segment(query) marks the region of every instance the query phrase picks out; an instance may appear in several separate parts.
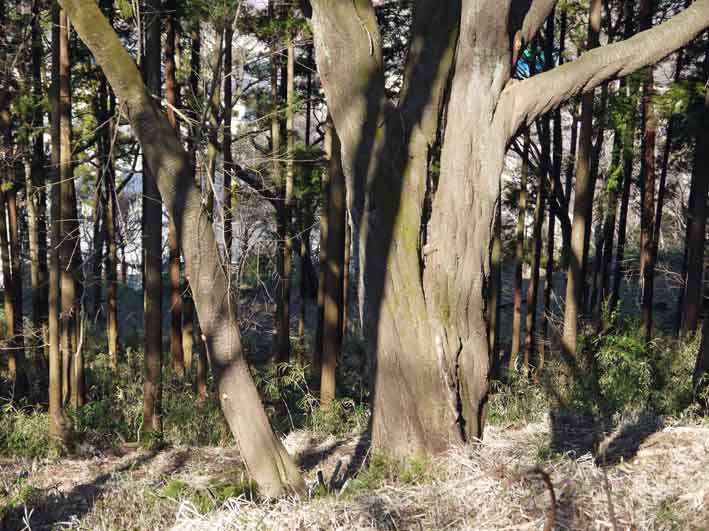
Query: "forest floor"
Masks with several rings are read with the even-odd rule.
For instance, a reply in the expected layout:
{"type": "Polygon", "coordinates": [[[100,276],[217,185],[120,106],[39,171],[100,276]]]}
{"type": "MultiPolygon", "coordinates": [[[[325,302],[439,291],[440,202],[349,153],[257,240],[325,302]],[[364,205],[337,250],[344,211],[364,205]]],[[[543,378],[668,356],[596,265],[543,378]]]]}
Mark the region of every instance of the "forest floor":
{"type": "Polygon", "coordinates": [[[581,424],[573,416],[551,415],[547,422],[489,427],[484,441],[472,443],[433,461],[395,465],[369,454],[367,438],[360,435],[340,438],[298,431],[285,438],[286,446],[298,459],[310,487],[309,500],[257,501],[238,479],[244,474],[236,448],[174,447],[155,452],[128,446],[113,453],[49,460],[0,460],[0,528],[4,531],[62,529],[99,531],[122,530],[224,531],[242,529],[402,530],[475,529],[483,530],[542,529],[549,518],[555,518],[554,529],[709,530],[709,425],[700,423],[666,424],[651,416],[641,416],[608,430],[581,424]],[[549,493],[540,470],[552,481],[556,503],[552,512],[549,493]],[[318,473],[333,490],[319,486],[318,473]],[[369,466],[361,466],[368,456],[369,466]]]}

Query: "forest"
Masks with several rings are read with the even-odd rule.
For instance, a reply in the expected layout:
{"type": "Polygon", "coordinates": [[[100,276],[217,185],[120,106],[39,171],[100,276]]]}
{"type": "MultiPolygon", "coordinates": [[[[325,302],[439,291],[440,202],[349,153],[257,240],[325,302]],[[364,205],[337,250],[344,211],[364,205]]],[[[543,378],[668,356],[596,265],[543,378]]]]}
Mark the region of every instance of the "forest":
{"type": "Polygon", "coordinates": [[[709,170],[709,0],[0,0],[0,531],[239,530],[709,530],[709,256],[706,252],[709,170]]]}

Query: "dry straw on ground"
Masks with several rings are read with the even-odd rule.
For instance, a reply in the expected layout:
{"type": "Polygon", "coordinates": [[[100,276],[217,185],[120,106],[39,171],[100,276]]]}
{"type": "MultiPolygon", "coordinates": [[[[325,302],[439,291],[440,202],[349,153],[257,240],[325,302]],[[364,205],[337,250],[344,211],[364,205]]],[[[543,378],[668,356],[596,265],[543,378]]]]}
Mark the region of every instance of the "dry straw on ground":
{"type": "Polygon", "coordinates": [[[501,530],[543,529],[550,509],[549,494],[543,482],[526,470],[538,464],[552,477],[557,500],[555,529],[581,530],[602,529],[635,530],[709,530],[709,426],[659,427],[652,420],[640,418],[623,426],[594,445],[606,457],[594,458],[590,452],[584,452],[584,439],[593,444],[591,430],[574,434],[555,432],[572,429],[562,421],[551,430],[548,424],[533,424],[520,429],[489,428],[484,441],[460,448],[432,464],[432,478],[418,485],[386,484],[373,491],[339,496],[335,494],[306,501],[284,500],[269,504],[253,502],[243,498],[229,500],[218,512],[202,516],[187,502],[180,506],[174,531],[289,530],[436,530],[440,529],[501,530]],[[576,445],[568,443],[577,434],[576,445]]]}

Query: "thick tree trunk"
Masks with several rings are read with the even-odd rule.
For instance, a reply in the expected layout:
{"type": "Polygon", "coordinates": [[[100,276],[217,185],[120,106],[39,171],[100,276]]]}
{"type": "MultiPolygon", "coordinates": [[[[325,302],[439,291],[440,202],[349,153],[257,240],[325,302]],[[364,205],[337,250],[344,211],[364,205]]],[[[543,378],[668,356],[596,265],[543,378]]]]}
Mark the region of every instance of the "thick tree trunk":
{"type": "Polygon", "coordinates": [[[120,98],[137,136],[143,145],[148,164],[156,178],[168,213],[176,222],[180,246],[184,254],[187,277],[193,292],[202,330],[209,353],[222,408],[237,441],[248,471],[266,496],[278,496],[293,492],[302,493],[306,488],[297,468],[272,430],[242,352],[234,301],[229,292],[229,281],[220,260],[219,251],[212,225],[202,207],[200,192],[195,184],[189,158],[167,120],[156,107],[146,88],[132,59],[92,0],[62,0],[62,4],[69,12],[79,34],[105,72],[116,94],[120,98]]]}
{"type": "Polygon", "coordinates": [[[522,301],[522,291],[524,260],[524,239],[526,227],[527,195],[527,185],[529,169],[530,136],[528,130],[525,134],[520,183],[517,204],[518,214],[516,231],[515,260],[514,293],[511,349],[510,353],[509,370],[516,370],[521,343],[522,301]]]}
{"type": "Polygon", "coordinates": [[[331,129],[329,136],[330,142],[327,147],[329,159],[329,189],[327,211],[328,221],[327,242],[327,260],[325,265],[323,303],[323,350],[320,385],[320,403],[322,408],[328,409],[335,397],[336,379],[336,369],[342,344],[342,319],[344,247],[345,237],[345,183],[342,165],[340,141],[336,130],[328,124],[331,129]]]}
{"type": "MultiPolygon", "coordinates": [[[[182,299],[180,289],[180,254],[174,221],[170,218],[168,230],[169,264],[170,294],[170,351],[172,359],[172,368],[175,375],[181,381],[185,375],[185,365],[182,328],[182,299]]],[[[175,110],[178,105],[178,88],[176,78],[175,50],[177,45],[176,38],[176,0],[171,0],[166,4],[165,23],[165,93],[167,104],[167,113],[168,120],[179,136],[179,129],[175,110]]]]}
{"type": "MultiPolygon", "coordinates": [[[[574,360],[577,352],[577,336],[579,320],[581,315],[584,280],[583,258],[587,237],[587,227],[591,222],[590,213],[592,209],[595,182],[592,178],[591,171],[593,124],[594,95],[592,90],[582,96],[581,123],[576,171],[576,178],[572,225],[571,250],[568,263],[562,344],[562,352],[567,361],[574,360]]],[[[598,48],[602,14],[602,0],[591,0],[586,51],[598,48]]]]}
{"type": "MultiPolygon", "coordinates": [[[[142,212],[143,258],[144,329],[145,372],[143,406],[144,414],[144,431],[160,437],[162,430],[161,405],[162,383],[162,281],[161,276],[162,254],[162,203],[156,180],[154,163],[143,145],[143,189],[142,212]]],[[[156,0],[147,0],[145,6],[146,51],[143,61],[144,75],[147,89],[152,96],[159,98],[161,90],[161,56],[160,3],[156,0]]]]}
{"type": "Polygon", "coordinates": [[[489,249],[497,191],[507,144],[519,130],[575,94],[590,91],[606,80],[629,73],[660,59],[698,35],[709,23],[709,0],[700,0],[670,21],[627,42],[610,45],[603,51],[590,51],[576,61],[517,83],[508,84],[515,55],[529,42],[553,6],[554,1],[512,2],[462,0],[444,11],[434,0],[416,2],[409,54],[402,89],[395,109],[385,99],[381,42],[373,6],[365,1],[332,3],[326,0],[312,0],[312,25],[319,69],[333,120],[342,143],[343,167],[350,191],[348,202],[359,244],[368,342],[374,361],[372,412],[372,447],[397,456],[436,453],[462,440],[483,435],[489,361],[483,293],[489,273],[489,249]],[[445,123],[439,176],[429,180],[429,156],[439,131],[441,117],[445,123]],[[450,77],[454,52],[456,56],[454,76],[450,77]],[[431,208],[423,209],[431,197],[431,208]]]}

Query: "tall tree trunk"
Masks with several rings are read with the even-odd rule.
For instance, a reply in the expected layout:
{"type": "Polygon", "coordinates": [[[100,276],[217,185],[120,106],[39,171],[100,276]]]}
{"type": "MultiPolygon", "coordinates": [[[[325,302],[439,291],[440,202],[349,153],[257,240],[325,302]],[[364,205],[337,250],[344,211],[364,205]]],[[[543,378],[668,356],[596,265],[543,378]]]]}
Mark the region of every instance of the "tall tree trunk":
{"type": "MultiPolygon", "coordinates": [[[[276,333],[274,339],[274,348],[275,360],[280,363],[287,362],[290,357],[290,320],[289,295],[290,279],[287,275],[287,265],[290,264],[288,233],[289,204],[286,198],[288,185],[284,180],[281,161],[282,153],[281,140],[280,95],[278,81],[281,61],[279,48],[281,43],[279,38],[274,37],[272,44],[270,80],[271,110],[271,165],[272,179],[283,200],[275,205],[276,210],[277,254],[277,270],[278,278],[276,304],[276,333]]],[[[273,0],[269,0],[269,12],[272,19],[277,16],[273,0]]]]}
{"type": "Polygon", "coordinates": [[[228,23],[225,29],[224,46],[224,124],[223,142],[224,162],[223,180],[224,196],[223,203],[224,217],[223,221],[224,243],[226,263],[230,268],[231,262],[233,233],[233,210],[232,175],[235,170],[232,152],[232,111],[233,103],[232,99],[233,73],[232,48],[233,44],[233,23],[228,23]]]}
{"type": "MultiPolygon", "coordinates": [[[[697,125],[689,207],[686,242],[686,278],[683,291],[681,310],[681,330],[683,334],[691,334],[697,330],[702,299],[702,281],[704,265],[705,243],[707,212],[707,199],[709,191],[709,92],[706,92],[701,117],[697,125]]],[[[709,79],[709,47],[707,47],[707,55],[704,62],[704,77],[709,79]]],[[[705,324],[704,330],[708,329],[705,324]]]]}
{"type": "Polygon", "coordinates": [[[73,407],[79,407],[83,393],[81,378],[81,368],[82,358],[75,342],[76,336],[76,325],[79,313],[76,276],[76,259],[78,251],[78,224],[75,198],[71,138],[71,67],[68,19],[63,9],[60,15],[59,51],[59,117],[60,151],[59,169],[60,181],[60,239],[59,255],[61,274],[60,282],[61,292],[61,340],[63,371],[63,401],[71,400],[73,407]]]}
{"type": "MultiPolygon", "coordinates": [[[[561,184],[561,177],[563,158],[563,136],[560,109],[556,109],[553,114],[553,144],[551,168],[549,212],[546,255],[547,259],[545,274],[543,320],[538,365],[539,373],[543,370],[546,352],[545,351],[546,341],[550,340],[549,333],[549,321],[552,314],[552,298],[553,286],[556,219],[553,210],[552,202],[555,197],[562,197],[562,191],[557,189],[561,184]]],[[[555,30],[555,9],[549,16],[546,27],[547,37],[545,52],[546,69],[550,70],[553,66],[553,59],[555,30]]],[[[563,54],[565,49],[566,31],[565,13],[562,17],[563,21],[560,28],[559,53],[559,63],[563,64],[563,54]]]]}
{"type": "Polygon", "coordinates": [[[355,235],[359,233],[368,346],[374,358],[372,413],[372,446],[398,457],[436,453],[467,439],[483,435],[489,363],[483,292],[489,273],[489,248],[497,190],[508,143],[519,130],[575,94],[591,91],[606,80],[646,66],[695,37],[709,22],[709,0],[700,0],[664,24],[631,40],[588,53],[563,67],[509,85],[516,54],[530,41],[552,7],[554,2],[464,1],[443,11],[434,0],[416,2],[403,85],[395,108],[386,98],[381,40],[372,3],[311,0],[313,33],[318,65],[330,111],[342,144],[342,154],[355,235]],[[428,179],[430,156],[441,126],[440,118],[445,123],[440,168],[432,182],[428,179]],[[455,53],[455,73],[450,75],[455,53]]]}
{"type": "Polygon", "coordinates": [[[533,254],[531,268],[531,275],[527,290],[526,311],[526,322],[524,352],[524,374],[527,378],[532,364],[538,369],[538,364],[534,358],[537,347],[536,337],[537,305],[542,251],[542,231],[546,201],[546,187],[545,182],[549,169],[548,165],[550,160],[550,136],[548,120],[545,116],[542,120],[542,159],[538,175],[538,186],[532,235],[533,247],[533,254]]]}
{"type": "MultiPolygon", "coordinates": [[[[149,154],[143,148],[143,185],[142,218],[143,246],[143,267],[145,370],[143,410],[144,414],[144,431],[158,437],[162,435],[161,403],[162,385],[161,377],[162,367],[162,288],[161,273],[162,251],[162,204],[149,154]]],[[[161,56],[160,3],[156,0],[146,0],[145,11],[146,48],[143,63],[146,86],[151,95],[159,97],[161,90],[161,56]]]]}
{"type": "Polygon", "coordinates": [[[59,249],[61,240],[60,217],[60,185],[61,173],[60,169],[61,149],[59,91],[60,63],[60,8],[55,2],[52,6],[52,82],[50,91],[51,115],[51,189],[51,244],[49,252],[48,277],[48,328],[49,350],[49,433],[54,445],[60,449],[67,446],[69,436],[70,426],[63,410],[62,393],[62,356],[60,344],[61,329],[60,318],[61,310],[59,249]]]}
{"type": "MultiPolygon", "coordinates": [[[[317,297],[317,318],[315,344],[313,350],[313,372],[319,382],[321,374],[321,369],[323,349],[324,308],[325,290],[325,274],[328,261],[327,248],[329,215],[330,171],[322,171],[321,176],[320,189],[321,203],[320,208],[319,241],[317,297]]],[[[326,148],[332,145],[331,136],[335,130],[328,115],[324,141],[326,148]]]]}
{"type": "Polygon", "coordinates": [[[133,129],[141,142],[150,168],[158,184],[169,215],[176,221],[180,245],[185,258],[186,274],[193,292],[202,331],[209,354],[223,412],[237,441],[247,469],[265,496],[271,497],[305,492],[305,485],[293,461],[271,429],[242,351],[234,301],[229,292],[229,281],[221,264],[218,246],[212,225],[202,207],[201,194],[194,181],[189,157],[182,147],[177,136],[150,96],[131,57],[92,0],[61,0],[62,4],[70,13],[78,33],[96,57],[130,118],[133,129]]]}
{"type": "Polygon", "coordinates": [[[323,350],[320,386],[320,404],[323,409],[329,409],[335,396],[336,382],[336,369],[342,344],[342,309],[344,272],[343,268],[346,230],[345,223],[345,183],[342,165],[340,141],[337,132],[332,125],[328,124],[331,129],[329,137],[328,156],[329,190],[327,211],[328,219],[327,242],[327,261],[325,265],[323,303],[323,350]]]}
{"type": "MultiPolygon", "coordinates": [[[[34,134],[31,173],[28,182],[27,207],[30,236],[30,252],[31,276],[33,299],[33,324],[35,328],[42,328],[46,326],[48,315],[48,285],[46,196],[45,185],[47,180],[45,172],[45,161],[43,131],[43,122],[44,112],[39,105],[33,115],[33,126],[37,132],[34,134]]],[[[33,94],[37,102],[41,101],[44,94],[42,79],[43,49],[42,38],[42,30],[40,26],[40,2],[32,2],[32,58],[31,63],[33,94]]]]}
{"type": "MultiPolygon", "coordinates": [[[[175,376],[182,381],[185,375],[185,364],[183,344],[182,321],[182,299],[180,289],[180,254],[174,221],[170,218],[168,228],[170,299],[170,350],[172,358],[172,366],[175,376]]],[[[179,130],[175,110],[178,106],[178,88],[176,78],[176,63],[175,59],[176,39],[176,11],[177,5],[176,0],[171,0],[166,4],[165,29],[166,38],[165,53],[165,93],[167,104],[167,116],[170,123],[179,136],[179,130]]]]}
{"type": "Polygon", "coordinates": [[[524,240],[526,225],[527,195],[527,184],[529,169],[530,138],[528,130],[525,134],[524,143],[520,185],[517,204],[518,214],[516,232],[515,257],[514,296],[513,309],[512,340],[510,355],[509,370],[516,370],[520,348],[521,338],[522,304],[522,291],[524,260],[524,240]]]}
{"type": "MultiPolygon", "coordinates": [[[[591,174],[593,123],[594,97],[593,90],[584,94],[582,98],[581,123],[576,171],[575,193],[572,224],[571,250],[568,263],[562,346],[562,351],[567,361],[575,359],[577,348],[578,321],[580,317],[584,283],[583,268],[583,258],[587,235],[587,225],[591,223],[590,213],[593,202],[593,182],[591,174]]],[[[586,53],[598,46],[602,14],[602,0],[592,0],[590,8],[586,53]]]]}
{"type": "MultiPolygon", "coordinates": [[[[654,67],[650,66],[646,70],[643,82],[642,103],[642,150],[640,182],[641,208],[640,270],[642,300],[641,304],[644,335],[648,343],[652,337],[653,314],[652,310],[654,286],[653,238],[654,234],[655,200],[655,149],[657,129],[656,119],[652,101],[654,94],[654,67]]],[[[654,0],[642,0],[639,7],[640,31],[649,29],[652,25],[652,19],[654,12],[654,0]]]]}

